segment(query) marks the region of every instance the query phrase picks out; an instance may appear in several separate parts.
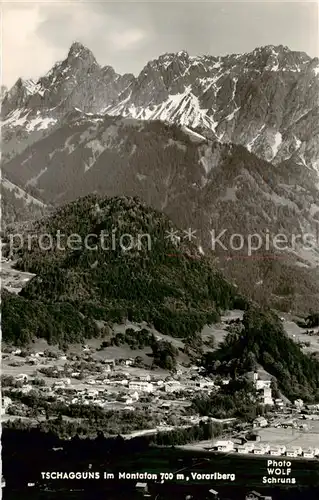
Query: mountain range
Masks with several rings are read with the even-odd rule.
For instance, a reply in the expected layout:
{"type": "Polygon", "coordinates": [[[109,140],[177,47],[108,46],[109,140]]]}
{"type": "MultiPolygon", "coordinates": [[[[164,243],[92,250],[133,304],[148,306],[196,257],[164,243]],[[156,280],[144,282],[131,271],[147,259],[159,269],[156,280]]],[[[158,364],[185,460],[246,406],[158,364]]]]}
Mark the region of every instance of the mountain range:
{"type": "Polygon", "coordinates": [[[283,46],[269,46],[258,48],[251,53],[228,55],[223,57],[205,56],[192,57],[185,51],[161,55],[158,59],[148,62],[137,77],[131,74],[118,75],[111,66],[101,67],[90,50],[76,41],[71,47],[66,59],[58,63],[43,77],[36,81],[19,79],[5,95],[2,104],[2,116],[4,121],[5,159],[11,156],[42,136],[44,131],[58,125],[63,115],[77,108],[86,113],[118,115],[147,120],[165,120],[209,131],[211,136],[219,141],[240,144],[264,159],[277,162],[292,158],[303,165],[319,170],[318,156],[318,114],[319,58],[311,58],[304,53],[292,51],[283,46]],[[19,145],[12,143],[17,133],[19,145]]]}
{"type": "Polygon", "coordinates": [[[13,87],[5,93],[2,103],[3,171],[5,179],[3,190],[12,182],[28,193],[34,191],[44,204],[57,206],[93,192],[110,196],[126,195],[139,197],[158,210],[164,211],[178,227],[195,229],[198,246],[206,253],[212,254],[225,274],[246,293],[262,301],[270,301],[280,308],[300,310],[317,306],[319,295],[319,242],[307,251],[300,242],[283,252],[261,249],[256,258],[245,259],[246,245],[241,254],[218,247],[211,252],[211,229],[246,235],[253,233],[284,234],[290,242],[292,235],[302,236],[307,233],[318,237],[319,221],[319,60],[281,46],[269,46],[258,48],[249,53],[224,56],[191,56],[185,51],[165,54],[147,63],[138,76],[117,74],[110,66],[101,67],[90,50],[76,41],[71,47],[66,58],[37,81],[19,79],[13,87]]]}

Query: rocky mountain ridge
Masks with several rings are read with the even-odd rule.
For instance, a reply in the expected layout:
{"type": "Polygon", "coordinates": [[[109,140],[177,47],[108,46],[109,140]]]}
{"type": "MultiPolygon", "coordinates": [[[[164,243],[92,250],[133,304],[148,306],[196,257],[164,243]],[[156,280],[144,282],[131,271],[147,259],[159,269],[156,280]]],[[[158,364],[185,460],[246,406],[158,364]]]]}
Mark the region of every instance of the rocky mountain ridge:
{"type": "Polygon", "coordinates": [[[265,46],[245,54],[236,54],[219,57],[205,55],[194,57],[183,51],[161,55],[158,59],[148,62],[137,77],[131,74],[119,75],[109,66],[101,67],[90,50],[76,41],[71,47],[65,60],[56,64],[47,74],[36,82],[18,80],[11,90],[7,92],[2,103],[2,115],[5,144],[4,153],[5,160],[12,157],[50,131],[65,114],[76,108],[86,113],[119,115],[147,120],[158,119],[192,127],[222,142],[230,142],[243,145],[263,159],[277,163],[291,158],[307,168],[319,169],[319,101],[319,60],[281,46],[265,46]],[[13,144],[12,137],[19,146],[13,144]]]}

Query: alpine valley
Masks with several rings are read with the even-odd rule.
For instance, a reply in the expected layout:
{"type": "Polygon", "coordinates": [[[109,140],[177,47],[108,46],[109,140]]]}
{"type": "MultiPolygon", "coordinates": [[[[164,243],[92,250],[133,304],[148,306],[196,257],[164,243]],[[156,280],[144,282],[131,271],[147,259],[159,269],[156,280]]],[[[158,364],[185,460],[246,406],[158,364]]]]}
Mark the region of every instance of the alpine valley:
{"type": "Polygon", "coordinates": [[[19,79],[2,97],[2,198],[5,202],[4,225],[42,216],[49,208],[59,206],[89,194],[137,197],[156,210],[163,212],[182,230],[196,230],[195,242],[202,253],[212,258],[225,276],[245,295],[281,310],[305,313],[318,308],[319,290],[319,60],[283,46],[265,46],[248,53],[217,57],[209,55],[191,56],[185,51],[164,54],[147,63],[138,76],[130,74],[119,75],[111,66],[101,67],[89,49],[76,41],[71,47],[66,58],[37,81],[19,79]],[[279,234],[288,242],[283,251],[263,245],[246,258],[248,236],[256,233],[272,237],[279,234]],[[240,252],[229,249],[229,235],[243,235],[244,245],[240,252]],[[223,235],[222,244],[212,245],[212,231],[223,235]],[[312,244],[306,247],[303,241],[305,235],[312,235],[312,244]]]}

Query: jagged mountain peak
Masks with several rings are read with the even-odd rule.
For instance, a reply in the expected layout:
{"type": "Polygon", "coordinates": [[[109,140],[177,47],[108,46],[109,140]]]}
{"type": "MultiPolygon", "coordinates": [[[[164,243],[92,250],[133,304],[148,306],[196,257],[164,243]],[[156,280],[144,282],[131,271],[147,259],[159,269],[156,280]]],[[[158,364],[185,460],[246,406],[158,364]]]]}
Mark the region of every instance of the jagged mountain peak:
{"type": "Polygon", "coordinates": [[[73,42],[69,50],[67,58],[68,61],[73,60],[77,58],[81,58],[83,60],[88,60],[88,62],[92,63],[96,63],[95,55],[94,57],[93,52],[81,43],[77,41],[73,42]]]}
{"type": "Polygon", "coordinates": [[[112,66],[108,65],[101,67],[103,73],[106,74],[114,74],[116,73],[114,68],[112,66]]]}
{"type": "Polygon", "coordinates": [[[189,53],[184,49],[181,50],[176,53],[177,56],[182,57],[189,57],[189,53]]]}
{"type": "Polygon", "coordinates": [[[17,109],[22,109],[27,103],[31,95],[37,91],[37,85],[34,80],[30,79],[23,79],[20,77],[10,89],[3,92],[1,90],[1,115],[5,116],[9,113],[17,109]]]}
{"type": "Polygon", "coordinates": [[[12,88],[20,88],[23,84],[23,80],[20,76],[16,81],[12,88]]]}
{"type": "Polygon", "coordinates": [[[306,57],[309,61],[311,58],[305,52],[296,50],[292,50],[291,48],[287,46],[282,44],[276,45],[271,44],[267,44],[267,45],[258,46],[253,50],[249,52],[247,52],[243,55],[255,55],[258,53],[273,53],[285,55],[294,54],[298,54],[302,56],[306,56],[306,57]]]}
{"type": "Polygon", "coordinates": [[[99,68],[99,67],[92,51],[79,42],[73,42],[69,50],[66,58],[56,63],[44,77],[40,78],[39,83],[45,87],[52,86],[54,83],[54,87],[62,81],[78,79],[78,76],[85,76],[86,72],[99,68]]]}
{"type": "Polygon", "coordinates": [[[73,41],[71,45],[69,50],[69,54],[71,54],[75,55],[80,52],[85,51],[90,51],[85,45],[78,41],[73,41]]]}
{"type": "Polygon", "coordinates": [[[31,91],[32,89],[36,84],[36,82],[32,79],[24,79],[22,78],[20,76],[12,87],[9,92],[12,92],[24,90],[31,91]]]}
{"type": "MultiPolygon", "coordinates": [[[[299,72],[305,68],[313,60],[304,52],[291,50],[288,46],[280,45],[267,45],[258,47],[251,51],[246,53],[238,53],[216,56],[209,54],[191,56],[186,50],[181,50],[177,52],[167,52],[148,62],[141,71],[138,78],[143,77],[147,74],[149,70],[164,73],[169,69],[182,73],[178,76],[185,76],[186,72],[193,71],[197,68],[200,74],[197,76],[200,78],[205,74],[212,72],[222,71],[222,70],[236,73],[245,72],[250,70],[259,72],[266,71],[282,71],[299,72]]],[[[167,79],[164,75],[165,84],[167,79]]]]}
{"type": "Polygon", "coordinates": [[[181,49],[183,50],[172,52],[166,52],[159,55],[158,58],[154,59],[156,60],[160,59],[160,60],[168,58],[179,57],[185,57],[189,58],[190,56],[190,54],[185,49],[181,49]]]}
{"type": "Polygon", "coordinates": [[[249,59],[253,58],[258,61],[266,64],[265,69],[267,70],[276,67],[276,71],[298,71],[311,61],[311,57],[304,52],[300,51],[292,50],[288,47],[283,45],[268,45],[264,46],[258,47],[255,50],[247,54],[249,59]],[[274,65],[270,64],[274,61],[274,65]]]}
{"type": "Polygon", "coordinates": [[[163,70],[167,69],[170,64],[178,63],[179,65],[187,64],[193,59],[198,59],[193,57],[189,55],[189,53],[185,50],[181,50],[177,52],[167,52],[160,55],[147,63],[142,70],[140,74],[142,74],[147,68],[152,67],[157,67],[163,70]]]}
{"type": "Polygon", "coordinates": [[[285,46],[281,44],[279,45],[268,44],[268,45],[261,46],[256,48],[255,50],[261,52],[274,52],[272,51],[281,52],[291,52],[291,51],[288,46],[285,46]]]}

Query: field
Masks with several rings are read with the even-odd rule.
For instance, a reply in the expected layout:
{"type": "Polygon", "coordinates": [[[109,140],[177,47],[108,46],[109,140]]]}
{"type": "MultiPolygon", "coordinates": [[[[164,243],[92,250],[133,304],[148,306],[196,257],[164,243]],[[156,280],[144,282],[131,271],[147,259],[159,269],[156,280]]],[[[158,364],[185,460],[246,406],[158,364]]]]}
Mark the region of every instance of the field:
{"type": "MultiPolygon", "coordinates": [[[[267,428],[259,429],[258,433],[261,437],[261,442],[271,444],[290,446],[299,446],[303,448],[314,447],[319,447],[319,421],[307,421],[307,425],[309,425],[309,431],[300,431],[295,429],[273,428],[267,428]]],[[[303,423],[306,421],[303,420],[299,423],[303,423]]]]}
{"type": "Polygon", "coordinates": [[[319,352],[319,328],[309,329],[311,330],[318,331],[318,335],[312,336],[306,334],[307,329],[300,328],[295,322],[287,320],[283,324],[285,330],[290,337],[296,342],[310,342],[310,347],[304,347],[303,350],[305,352],[319,352]]]}
{"type": "MultiPolygon", "coordinates": [[[[10,366],[7,358],[2,361],[2,375],[18,376],[23,373],[31,377],[39,376],[45,380],[47,386],[52,386],[58,379],[49,377],[39,372],[39,368],[53,366],[57,367],[62,366],[69,362],[59,359],[55,359],[48,363],[44,364],[32,365],[25,363],[20,366],[10,366]]],[[[137,377],[149,374],[149,370],[127,366],[119,366],[111,373],[115,374],[120,373],[128,373],[132,376],[137,377]]],[[[71,383],[68,388],[86,389],[84,388],[92,389],[92,385],[87,384],[85,380],[81,381],[71,377],[71,383]]],[[[165,378],[168,372],[167,372],[159,368],[152,370],[152,375],[153,375],[159,378],[165,378]]],[[[17,356],[10,356],[10,363],[13,361],[20,361],[24,359],[17,356]]],[[[96,383],[94,386],[95,389],[105,387],[104,383],[96,383]]],[[[113,386],[111,390],[116,392],[117,388],[113,386]]],[[[103,356],[106,358],[110,358],[112,356],[103,356]]]]}

